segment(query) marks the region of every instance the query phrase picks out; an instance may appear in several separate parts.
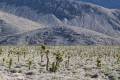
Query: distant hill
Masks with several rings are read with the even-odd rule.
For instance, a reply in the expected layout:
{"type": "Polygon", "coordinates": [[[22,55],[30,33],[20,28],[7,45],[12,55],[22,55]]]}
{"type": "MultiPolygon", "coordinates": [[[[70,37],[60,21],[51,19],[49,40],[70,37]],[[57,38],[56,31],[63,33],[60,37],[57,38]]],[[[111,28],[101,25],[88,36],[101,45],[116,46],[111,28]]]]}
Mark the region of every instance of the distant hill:
{"type": "Polygon", "coordinates": [[[87,45],[100,45],[98,44],[107,45],[116,45],[120,44],[120,10],[118,9],[110,9],[99,6],[95,4],[83,2],[75,0],[1,0],[0,7],[0,35],[1,35],[0,39],[0,43],[1,45],[14,44],[14,45],[19,44],[33,44],[31,45],[37,44],[35,45],[46,43],[44,44],[55,45],[80,45],[78,44],[87,45]]]}

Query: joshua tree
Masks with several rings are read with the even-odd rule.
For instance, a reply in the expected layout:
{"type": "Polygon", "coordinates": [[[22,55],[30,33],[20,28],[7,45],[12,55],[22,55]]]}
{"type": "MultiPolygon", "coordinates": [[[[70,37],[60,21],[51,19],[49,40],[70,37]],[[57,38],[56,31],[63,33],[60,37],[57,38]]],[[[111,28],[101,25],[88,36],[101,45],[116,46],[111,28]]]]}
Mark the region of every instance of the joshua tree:
{"type": "Polygon", "coordinates": [[[69,67],[70,59],[70,55],[68,55],[67,66],[68,67],[69,67]]]}
{"type": "Polygon", "coordinates": [[[46,60],[47,58],[46,67],[47,72],[49,69],[48,70],[49,66],[49,60],[48,53],[49,55],[49,50],[48,50],[44,53],[46,53],[46,60]]]}
{"type": "Polygon", "coordinates": [[[56,72],[58,68],[58,65],[57,67],[54,61],[52,64],[52,67],[50,68],[50,72],[56,72]]]}
{"type": "Polygon", "coordinates": [[[40,53],[41,57],[41,64],[43,61],[43,57],[46,49],[45,45],[41,45],[41,55],[40,53]]]}
{"type": "Polygon", "coordinates": [[[19,63],[20,53],[21,52],[16,52],[17,56],[18,59],[17,59],[19,63]]]}
{"type": "Polygon", "coordinates": [[[13,61],[11,57],[8,64],[8,68],[11,69],[11,68],[13,61]]]}
{"type": "Polygon", "coordinates": [[[41,45],[41,48],[44,52],[46,48],[45,45],[41,45]]]}
{"type": "Polygon", "coordinates": [[[4,57],[3,60],[3,64],[5,60],[5,59],[4,57]]]}
{"type": "Polygon", "coordinates": [[[58,52],[59,53],[55,54],[56,61],[52,63],[52,67],[50,68],[50,72],[56,72],[60,66],[60,64],[63,60],[63,55],[62,54],[58,52]]]}
{"type": "Polygon", "coordinates": [[[23,49],[22,47],[21,52],[23,55],[25,60],[27,51],[24,47],[23,49]]]}
{"type": "Polygon", "coordinates": [[[56,54],[56,63],[59,67],[60,62],[64,61],[63,60],[63,55],[61,53],[57,53],[59,54],[56,54]]]}
{"type": "Polygon", "coordinates": [[[33,60],[28,60],[28,65],[29,71],[31,69],[32,61],[33,60]]]}
{"type": "Polygon", "coordinates": [[[100,68],[101,66],[101,61],[98,57],[96,63],[97,61],[97,67],[100,68]]]}
{"type": "Polygon", "coordinates": [[[3,61],[3,65],[4,65],[5,59],[4,57],[2,60],[3,61]]]}
{"type": "Polygon", "coordinates": [[[23,52],[24,58],[24,60],[26,56],[26,52],[23,52]]]}
{"type": "Polygon", "coordinates": [[[120,54],[118,54],[116,55],[117,59],[117,63],[120,63],[120,54]]]}
{"type": "Polygon", "coordinates": [[[1,47],[0,50],[0,55],[1,55],[3,51],[1,47]]]}
{"type": "Polygon", "coordinates": [[[13,50],[9,50],[8,53],[8,58],[13,52],[13,50]]]}

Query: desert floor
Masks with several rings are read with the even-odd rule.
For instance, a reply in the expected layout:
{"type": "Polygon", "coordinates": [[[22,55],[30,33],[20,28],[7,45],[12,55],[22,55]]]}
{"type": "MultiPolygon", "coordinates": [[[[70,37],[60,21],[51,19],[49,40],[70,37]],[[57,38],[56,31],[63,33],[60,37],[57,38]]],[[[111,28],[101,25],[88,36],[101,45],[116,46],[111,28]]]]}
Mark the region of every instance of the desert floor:
{"type": "Polygon", "coordinates": [[[47,46],[41,45],[43,46],[1,46],[0,49],[0,80],[120,80],[120,47],[118,46],[47,46]]]}

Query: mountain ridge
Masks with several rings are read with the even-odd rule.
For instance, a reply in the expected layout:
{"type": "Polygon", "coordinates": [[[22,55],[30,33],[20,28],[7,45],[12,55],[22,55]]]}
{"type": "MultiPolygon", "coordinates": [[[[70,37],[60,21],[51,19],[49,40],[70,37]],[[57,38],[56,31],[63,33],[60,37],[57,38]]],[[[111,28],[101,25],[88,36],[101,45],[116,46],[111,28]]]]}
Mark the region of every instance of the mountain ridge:
{"type": "Polygon", "coordinates": [[[99,6],[95,4],[82,2],[81,1],[67,0],[30,0],[32,1],[27,0],[22,2],[21,0],[11,0],[13,1],[6,0],[2,0],[0,1],[5,3],[0,3],[0,12],[1,14],[4,10],[7,15],[7,19],[6,17],[5,19],[6,15],[0,15],[1,20],[2,20],[10,23],[7,25],[13,25],[10,28],[14,27],[16,23],[17,24],[17,28],[21,28],[22,33],[20,34],[13,34],[0,37],[0,43],[1,45],[8,44],[25,44],[38,45],[44,43],[50,45],[62,45],[60,44],[69,45],[75,45],[79,44],[86,45],[100,45],[98,44],[105,45],[115,45],[120,44],[120,10],[118,9],[110,9],[99,6]],[[33,3],[38,3],[34,6],[33,3]],[[17,3],[20,1],[20,4],[17,3]],[[37,26],[36,28],[34,27],[37,26]],[[25,29],[26,26],[26,31],[25,29]],[[23,31],[25,30],[26,32],[23,31]]]}

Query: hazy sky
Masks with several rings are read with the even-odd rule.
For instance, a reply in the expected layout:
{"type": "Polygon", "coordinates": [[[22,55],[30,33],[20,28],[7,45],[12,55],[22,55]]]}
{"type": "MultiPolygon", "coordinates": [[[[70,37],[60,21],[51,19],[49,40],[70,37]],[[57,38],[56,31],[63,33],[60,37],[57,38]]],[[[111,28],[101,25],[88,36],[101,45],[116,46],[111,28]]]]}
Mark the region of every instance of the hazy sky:
{"type": "Polygon", "coordinates": [[[80,1],[85,1],[94,3],[108,8],[119,8],[120,10],[120,0],[82,0],[80,1]]]}

